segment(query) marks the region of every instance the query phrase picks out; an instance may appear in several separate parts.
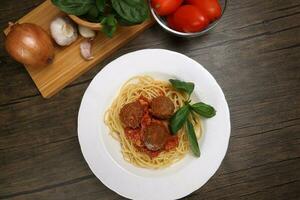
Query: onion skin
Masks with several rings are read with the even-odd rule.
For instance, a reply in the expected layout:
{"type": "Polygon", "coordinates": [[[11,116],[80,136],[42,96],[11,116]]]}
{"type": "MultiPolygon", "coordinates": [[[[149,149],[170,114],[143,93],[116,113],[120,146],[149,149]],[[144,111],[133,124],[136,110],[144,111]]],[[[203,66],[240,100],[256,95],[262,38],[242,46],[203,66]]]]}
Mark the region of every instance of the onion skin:
{"type": "Polygon", "coordinates": [[[43,67],[53,62],[54,56],[54,47],[50,36],[40,26],[30,23],[24,23],[22,24],[10,24],[10,31],[7,36],[5,43],[5,47],[8,53],[17,61],[26,65],[36,67],[43,67]]]}

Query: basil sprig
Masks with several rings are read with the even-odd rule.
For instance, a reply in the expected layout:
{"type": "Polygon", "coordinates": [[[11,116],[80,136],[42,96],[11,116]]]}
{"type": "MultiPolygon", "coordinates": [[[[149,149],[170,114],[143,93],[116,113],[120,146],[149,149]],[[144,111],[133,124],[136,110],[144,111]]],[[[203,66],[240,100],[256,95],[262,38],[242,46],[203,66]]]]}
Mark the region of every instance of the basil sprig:
{"type": "Polygon", "coordinates": [[[188,94],[188,99],[182,107],[177,110],[171,118],[170,121],[170,125],[171,133],[173,134],[177,134],[180,129],[184,127],[184,124],[186,124],[186,132],[187,134],[190,147],[194,155],[198,157],[200,156],[200,151],[198,143],[193,124],[189,121],[189,116],[195,113],[202,117],[209,118],[215,116],[216,112],[216,111],[212,106],[202,102],[191,104],[190,96],[194,90],[194,83],[190,82],[186,82],[179,80],[174,79],[170,79],[169,81],[175,89],[179,91],[179,92],[183,92],[188,94]]]}
{"type": "Polygon", "coordinates": [[[149,16],[149,9],[147,3],[147,1],[143,0],[51,0],[53,4],[65,13],[75,15],[88,20],[88,21],[101,23],[103,28],[102,27],[102,32],[111,38],[115,32],[117,28],[117,24],[120,24],[124,26],[128,26],[143,23],[149,16]]]}

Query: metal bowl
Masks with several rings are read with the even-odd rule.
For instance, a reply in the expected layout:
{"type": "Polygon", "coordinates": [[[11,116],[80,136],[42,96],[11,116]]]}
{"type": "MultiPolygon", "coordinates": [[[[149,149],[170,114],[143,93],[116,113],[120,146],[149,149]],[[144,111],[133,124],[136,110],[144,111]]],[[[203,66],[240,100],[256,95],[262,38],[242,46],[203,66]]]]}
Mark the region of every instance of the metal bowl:
{"type": "Polygon", "coordinates": [[[154,10],[151,6],[150,1],[152,0],[149,0],[149,5],[151,13],[153,17],[160,26],[166,31],[174,35],[187,38],[200,36],[206,33],[214,28],[219,22],[223,16],[227,6],[227,0],[219,0],[219,2],[222,8],[222,13],[220,18],[212,23],[209,24],[207,28],[201,31],[192,33],[180,32],[170,28],[169,26],[168,28],[167,22],[165,17],[162,17],[156,14],[154,10]]]}

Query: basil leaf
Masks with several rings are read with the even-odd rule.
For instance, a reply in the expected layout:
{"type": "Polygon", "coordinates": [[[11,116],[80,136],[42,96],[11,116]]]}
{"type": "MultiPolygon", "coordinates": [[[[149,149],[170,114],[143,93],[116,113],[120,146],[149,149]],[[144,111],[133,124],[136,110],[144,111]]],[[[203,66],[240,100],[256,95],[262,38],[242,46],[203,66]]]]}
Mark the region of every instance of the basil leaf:
{"type": "Polygon", "coordinates": [[[170,122],[170,126],[171,132],[172,134],[176,134],[178,131],[184,124],[185,123],[190,112],[189,107],[189,105],[184,105],[176,111],[174,115],[171,117],[170,122]]]}
{"type": "Polygon", "coordinates": [[[136,24],[137,23],[130,22],[120,17],[118,19],[118,23],[123,26],[131,26],[136,24]]]}
{"type": "Polygon", "coordinates": [[[98,23],[102,21],[100,19],[99,21],[100,12],[97,8],[96,5],[92,5],[88,12],[84,15],[78,16],[82,19],[84,19],[90,22],[93,22],[98,23]]]}
{"type": "Polygon", "coordinates": [[[101,24],[102,20],[106,17],[101,15],[100,15],[98,19],[98,23],[99,21],[101,24]]]}
{"type": "Polygon", "coordinates": [[[90,16],[87,14],[79,16],[80,18],[88,21],[91,22],[99,23],[101,20],[98,19],[100,18],[95,18],[90,16]]]}
{"type": "Polygon", "coordinates": [[[194,87],[194,83],[190,82],[185,82],[180,80],[174,79],[169,79],[169,81],[176,90],[182,91],[188,93],[188,95],[191,95],[192,91],[193,93],[194,87]]]}
{"type": "Polygon", "coordinates": [[[96,20],[99,14],[99,12],[96,6],[94,5],[92,5],[87,14],[87,16],[91,19],[92,19],[96,20]]]}
{"type": "Polygon", "coordinates": [[[96,0],[96,6],[98,10],[102,13],[104,12],[106,3],[106,0],[96,0]]]}
{"type": "Polygon", "coordinates": [[[198,102],[200,103],[196,103],[192,105],[191,106],[192,110],[194,111],[201,116],[205,117],[206,118],[210,118],[216,115],[216,110],[210,105],[206,104],[202,102],[198,102]]]}
{"type": "Polygon", "coordinates": [[[192,123],[188,120],[187,121],[187,133],[190,147],[192,151],[195,156],[200,157],[200,151],[196,135],[195,134],[194,128],[192,123]]]}
{"type": "Polygon", "coordinates": [[[113,9],[117,12],[120,17],[129,22],[135,24],[141,23],[147,19],[148,17],[149,12],[147,2],[144,0],[111,0],[113,9]]]}
{"type": "Polygon", "coordinates": [[[78,16],[86,14],[94,3],[94,0],[51,0],[53,4],[59,8],[59,9],[68,14],[70,14],[78,16]]]}
{"type": "Polygon", "coordinates": [[[117,26],[117,20],[116,20],[114,15],[109,15],[105,17],[104,17],[101,22],[102,26],[103,26],[102,28],[102,32],[106,34],[108,37],[112,37],[116,30],[117,26]]]}

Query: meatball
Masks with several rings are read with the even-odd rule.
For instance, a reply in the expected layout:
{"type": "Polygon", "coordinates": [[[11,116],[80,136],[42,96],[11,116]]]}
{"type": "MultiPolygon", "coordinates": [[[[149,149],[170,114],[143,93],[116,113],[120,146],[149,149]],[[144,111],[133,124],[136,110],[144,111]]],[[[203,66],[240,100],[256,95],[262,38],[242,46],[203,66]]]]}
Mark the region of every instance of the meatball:
{"type": "Polygon", "coordinates": [[[173,115],[175,107],[173,103],[168,97],[164,96],[158,96],[160,97],[153,98],[151,102],[151,114],[155,117],[159,118],[160,119],[167,119],[171,117],[173,115]]]}
{"type": "Polygon", "coordinates": [[[151,122],[151,124],[146,127],[144,131],[144,143],[147,149],[151,150],[152,151],[157,151],[163,148],[167,140],[170,135],[168,128],[162,123],[160,123],[153,121],[155,122],[151,122]]]}
{"type": "Polygon", "coordinates": [[[143,116],[144,110],[143,106],[137,101],[130,103],[124,105],[121,110],[119,115],[121,121],[125,127],[129,127],[134,129],[140,127],[141,121],[143,116]]]}

